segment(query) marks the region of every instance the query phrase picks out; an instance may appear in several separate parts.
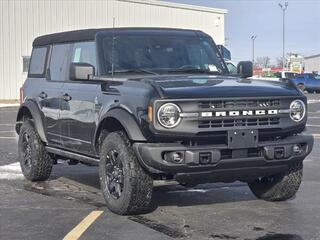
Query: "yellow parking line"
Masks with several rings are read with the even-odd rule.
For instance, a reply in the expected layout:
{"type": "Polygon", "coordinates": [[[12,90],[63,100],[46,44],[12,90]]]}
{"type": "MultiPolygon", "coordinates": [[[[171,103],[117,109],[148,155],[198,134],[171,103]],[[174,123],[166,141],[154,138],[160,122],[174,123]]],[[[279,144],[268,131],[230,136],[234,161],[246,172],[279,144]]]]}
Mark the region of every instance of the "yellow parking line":
{"type": "Polygon", "coordinates": [[[62,239],[65,240],[76,240],[80,238],[81,236],[90,226],[103,212],[104,211],[93,211],[86,217],[74,228],[62,239]]]}

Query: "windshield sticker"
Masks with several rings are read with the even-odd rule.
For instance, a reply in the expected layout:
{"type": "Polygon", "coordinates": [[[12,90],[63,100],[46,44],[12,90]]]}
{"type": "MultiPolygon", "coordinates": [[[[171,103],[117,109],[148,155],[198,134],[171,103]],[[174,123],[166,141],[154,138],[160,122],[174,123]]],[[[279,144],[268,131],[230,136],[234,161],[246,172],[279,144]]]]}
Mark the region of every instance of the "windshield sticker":
{"type": "Polygon", "coordinates": [[[80,62],[81,50],[81,48],[76,48],[75,50],[73,62],[77,62],[75,63],[80,62]]]}
{"type": "Polygon", "coordinates": [[[210,72],[218,72],[218,70],[216,66],[212,64],[209,64],[208,67],[210,72]]]}

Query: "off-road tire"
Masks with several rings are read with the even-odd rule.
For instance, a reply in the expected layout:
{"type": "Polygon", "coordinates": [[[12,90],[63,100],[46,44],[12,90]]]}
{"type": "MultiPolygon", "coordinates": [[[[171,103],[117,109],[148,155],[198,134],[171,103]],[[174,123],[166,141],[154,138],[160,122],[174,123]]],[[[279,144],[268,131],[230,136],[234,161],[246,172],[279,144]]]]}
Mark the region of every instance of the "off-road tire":
{"type": "Polygon", "coordinates": [[[294,197],[298,190],[300,186],[302,180],[303,172],[303,164],[299,163],[293,166],[292,166],[284,173],[268,177],[261,178],[249,183],[248,184],[251,190],[256,197],[268,201],[284,201],[294,197]]]}
{"type": "Polygon", "coordinates": [[[45,147],[38,134],[34,127],[32,120],[27,120],[23,122],[20,130],[18,144],[19,160],[22,172],[24,176],[27,180],[34,181],[44,181],[49,178],[52,171],[53,161],[45,149],[45,147]],[[23,139],[25,136],[26,133],[30,142],[30,151],[31,163],[29,163],[29,167],[26,165],[24,154],[25,154],[25,150],[23,146],[23,139]]]}
{"type": "Polygon", "coordinates": [[[130,141],[124,132],[120,131],[109,133],[102,142],[100,153],[100,157],[99,172],[101,189],[106,202],[107,207],[113,212],[117,214],[123,215],[136,214],[148,211],[152,199],[153,181],[151,177],[140,165],[133,149],[130,141]],[[108,153],[115,150],[119,153],[118,157],[122,164],[123,168],[123,190],[119,198],[115,199],[110,193],[108,189],[107,182],[106,166],[108,161],[108,153]]]}

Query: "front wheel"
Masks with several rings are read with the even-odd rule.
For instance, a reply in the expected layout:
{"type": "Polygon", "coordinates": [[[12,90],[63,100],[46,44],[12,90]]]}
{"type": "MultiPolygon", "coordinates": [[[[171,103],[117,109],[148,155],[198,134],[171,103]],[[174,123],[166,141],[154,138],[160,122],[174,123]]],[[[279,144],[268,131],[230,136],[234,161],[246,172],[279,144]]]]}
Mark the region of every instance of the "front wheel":
{"type": "Polygon", "coordinates": [[[251,190],[257,198],[269,201],[284,201],[289,199],[293,197],[297,192],[300,186],[302,180],[303,172],[303,163],[299,163],[290,167],[287,172],[284,173],[258,179],[253,182],[248,183],[251,190]]]}
{"type": "Polygon", "coordinates": [[[100,154],[99,175],[101,188],[108,208],[113,212],[121,215],[134,214],[140,213],[148,210],[152,198],[153,180],[149,174],[141,167],[133,150],[130,142],[125,133],[121,132],[114,132],[107,135],[102,144],[100,154]]]}

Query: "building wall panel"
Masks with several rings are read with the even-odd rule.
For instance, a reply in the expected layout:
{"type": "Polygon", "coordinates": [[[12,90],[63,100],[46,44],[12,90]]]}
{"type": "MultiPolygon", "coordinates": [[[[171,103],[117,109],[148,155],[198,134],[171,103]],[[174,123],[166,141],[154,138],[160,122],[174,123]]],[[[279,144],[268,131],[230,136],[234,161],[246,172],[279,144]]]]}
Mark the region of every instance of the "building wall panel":
{"type": "Polygon", "coordinates": [[[30,56],[32,48],[32,42],[34,38],[40,35],[57,32],[77,29],[107,27],[112,27],[114,17],[116,27],[132,27],[136,26],[147,27],[169,27],[199,29],[208,33],[214,37],[216,42],[220,44],[224,43],[224,12],[202,9],[193,10],[189,7],[184,7],[170,3],[166,4],[152,0],[0,0],[0,100],[18,99],[19,95],[19,89],[26,77],[26,73],[23,73],[23,56],[30,56]],[[221,19],[219,27],[214,24],[218,16],[221,19]]]}

